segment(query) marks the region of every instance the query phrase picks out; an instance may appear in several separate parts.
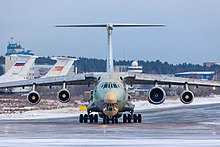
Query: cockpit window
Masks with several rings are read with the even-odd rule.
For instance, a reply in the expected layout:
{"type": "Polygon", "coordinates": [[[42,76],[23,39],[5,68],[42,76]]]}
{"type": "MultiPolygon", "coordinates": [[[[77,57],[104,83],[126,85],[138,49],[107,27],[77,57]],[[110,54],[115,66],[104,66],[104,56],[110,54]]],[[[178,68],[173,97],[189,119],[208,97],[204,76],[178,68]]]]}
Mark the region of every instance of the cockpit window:
{"type": "Polygon", "coordinates": [[[120,84],[115,82],[103,82],[105,83],[101,83],[99,87],[100,88],[104,89],[107,88],[111,89],[112,88],[120,88],[120,84]]]}

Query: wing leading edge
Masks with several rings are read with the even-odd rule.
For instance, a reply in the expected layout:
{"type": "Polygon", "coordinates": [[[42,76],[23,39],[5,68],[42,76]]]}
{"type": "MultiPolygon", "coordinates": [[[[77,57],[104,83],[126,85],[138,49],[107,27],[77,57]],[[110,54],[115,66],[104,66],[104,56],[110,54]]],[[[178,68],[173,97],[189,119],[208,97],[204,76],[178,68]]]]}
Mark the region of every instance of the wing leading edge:
{"type": "Polygon", "coordinates": [[[73,76],[66,76],[48,77],[42,78],[30,80],[20,81],[14,82],[10,82],[0,83],[0,88],[18,87],[21,87],[32,86],[33,84],[39,86],[46,86],[57,85],[61,85],[65,82],[68,85],[90,85],[94,84],[97,79],[96,77],[88,75],[82,74],[77,74],[73,76]]]}
{"type": "Polygon", "coordinates": [[[185,84],[199,86],[213,86],[220,87],[220,82],[211,80],[202,80],[198,79],[186,78],[173,77],[161,75],[147,74],[130,74],[130,75],[125,77],[124,79],[127,84],[154,84],[156,83],[160,85],[183,85],[185,84]]]}
{"type": "MultiPolygon", "coordinates": [[[[117,77],[124,80],[126,84],[130,85],[131,84],[150,84],[155,85],[153,84],[164,85],[186,85],[184,84],[199,86],[210,86],[220,87],[220,82],[218,81],[204,80],[197,79],[183,78],[166,76],[153,74],[145,74],[119,73],[109,73],[110,74],[115,76],[113,77],[117,77]]],[[[82,73],[84,74],[76,74],[69,76],[65,76],[49,77],[30,80],[19,81],[15,82],[10,82],[0,83],[0,88],[21,87],[31,86],[34,84],[40,86],[63,85],[64,81],[67,85],[91,85],[97,82],[99,77],[108,73],[82,73]]]]}

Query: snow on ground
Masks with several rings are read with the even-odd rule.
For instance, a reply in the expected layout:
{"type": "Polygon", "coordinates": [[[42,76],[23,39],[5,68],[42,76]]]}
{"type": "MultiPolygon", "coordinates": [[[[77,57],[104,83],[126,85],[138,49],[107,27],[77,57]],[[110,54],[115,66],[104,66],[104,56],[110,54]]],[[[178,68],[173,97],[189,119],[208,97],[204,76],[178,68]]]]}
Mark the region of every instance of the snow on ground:
{"type": "Polygon", "coordinates": [[[185,146],[195,147],[202,146],[219,146],[220,144],[220,140],[207,140],[209,139],[204,140],[204,139],[197,140],[191,139],[193,140],[175,139],[141,139],[137,138],[125,139],[113,139],[109,138],[111,139],[7,139],[1,140],[1,142],[0,146],[3,145],[4,147],[6,146],[20,146],[20,145],[24,147],[35,146],[39,147],[40,146],[91,146],[143,146],[141,147],[150,146],[170,146],[168,147],[185,146]],[[16,141],[16,145],[15,144],[16,141]]]}
{"type": "MultiPolygon", "coordinates": [[[[71,117],[75,117],[79,115],[81,113],[87,113],[84,111],[80,111],[78,107],[65,107],[67,108],[63,108],[48,110],[35,110],[27,111],[23,113],[7,114],[0,114],[0,119],[37,119],[56,118],[71,117]]],[[[163,104],[157,105],[150,104],[147,100],[143,101],[134,101],[131,103],[135,104],[135,110],[139,111],[142,110],[153,109],[168,108],[173,107],[177,107],[188,106],[184,104],[178,99],[174,99],[176,100],[167,99],[169,100],[165,100],[165,101],[163,104]]],[[[220,103],[220,95],[216,95],[214,96],[213,96],[205,98],[200,98],[196,97],[192,103],[189,105],[196,105],[215,104],[220,103]]]]}
{"type": "Polygon", "coordinates": [[[192,103],[190,104],[184,104],[179,100],[181,99],[174,99],[176,100],[170,99],[165,100],[163,104],[157,105],[152,104],[147,101],[148,100],[142,101],[134,101],[133,103],[135,106],[135,110],[139,110],[152,109],[169,108],[174,107],[182,107],[190,105],[200,105],[211,104],[215,104],[219,103],[220,105],[220,95],[213,95],[213,96],[202,98],[204,97],[195,97],[192,103]]]}
{"type": "Polygon", "coordinates": [[[73,117],[75,117],[82,113],[86,113],[82,111],[80,111],[78,107],[73,108],[69,107],[65,108],[63,108],[48,110],[35,110],[27,111],[23,113],[7,114],[0,114],[0,119],[7,119],[5,120],[12,119],[41,119],[56,118],[73,117]]]}

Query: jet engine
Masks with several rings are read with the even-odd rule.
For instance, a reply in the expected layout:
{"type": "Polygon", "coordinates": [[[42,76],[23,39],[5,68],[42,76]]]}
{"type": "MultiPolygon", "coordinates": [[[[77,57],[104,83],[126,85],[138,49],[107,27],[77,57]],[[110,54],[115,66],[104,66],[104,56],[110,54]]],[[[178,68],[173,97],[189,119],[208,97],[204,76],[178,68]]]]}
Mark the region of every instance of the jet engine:
{"type": "Polygon", "coordinates": [[[156,86],[152,88],[149,92],[149,94],[148,99],[151,104],[160,104],[164,102],[166,95],[165,91],[160,87],[156,86]]]}
{"type": "Polygon", "coordinates": [[[194,95],[192,91],[186,90],[184,91],[183,91],[180,97],[180,100],[185,104],[189,104],[193,101],[194,97],[194,95]]]}
{"type": "Polygon", "coordinates": [[[34,104],[38,104],[40,101],[41,100],[40,97],[39,93],[36,91],[32,91],[27,95],[27,99],[29,103],[34,104]]]}
{"type": "Polygon", "coordinates": [[[70,99],[70,94],[68,90],[66,89],[61,89],[58,93],[58,97],[59,101],[63,103],[67,103],[70,99]]]}

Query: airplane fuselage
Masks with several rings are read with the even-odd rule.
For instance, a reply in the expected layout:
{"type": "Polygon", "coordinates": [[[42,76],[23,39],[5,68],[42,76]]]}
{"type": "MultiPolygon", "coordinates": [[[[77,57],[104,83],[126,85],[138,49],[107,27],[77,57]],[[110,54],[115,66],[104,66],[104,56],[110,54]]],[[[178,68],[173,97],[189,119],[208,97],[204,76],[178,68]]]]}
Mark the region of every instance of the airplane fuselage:
{"type": "Polygon", "coordinates": [[[92,103],[94,104],[99,111],[99,112],[103,113],[107,116],[114,116],[121,112],[125,106],[128,100],[128,91],[126,85],[123,80],[122,80],[118,77],[111,77],[112,74],[110,73],[111,74],[107,74],[100,78],[101,79],[97,82],[93,91],[93,96],[92,94],[93,99],[92,103]]]}

